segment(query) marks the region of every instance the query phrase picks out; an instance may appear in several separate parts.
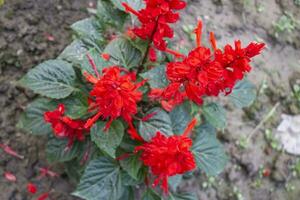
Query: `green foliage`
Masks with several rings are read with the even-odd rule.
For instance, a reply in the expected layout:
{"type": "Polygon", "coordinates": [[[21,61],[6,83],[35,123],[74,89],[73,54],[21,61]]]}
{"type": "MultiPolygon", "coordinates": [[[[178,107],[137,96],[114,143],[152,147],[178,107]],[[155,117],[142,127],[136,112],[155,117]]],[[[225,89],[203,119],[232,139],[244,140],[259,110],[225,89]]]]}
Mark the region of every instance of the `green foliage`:
{"type": "Polygon", "coordinates": [[[88,49],[87,45],[83,43],[84,42],[76,38],[71,44],[67,46],[59,56],[58,58],[61,59],[65,60],[71,63],[80,65],[83,61],[83,60],[86,56],[88,49]]]}
{"type": "Polygon", "coordinates": [[[173,135],[172,127],[172,123],[169,115],[165,111],[160,108],[153,108],[146,113],[145,116],[155,113],[155,115],[149,119],[145,121],[140,121],[139,124],[138,131],[139,129],[139,134],[147,141],[151,140],[151,138],[155,136],[158,131],[165,135],[169,135],[167,136],[173,135]]]}
{"type": "Polygon", "coordinates": [[[140,51],[131,44],[126,38],[122,37],[115,39],[108,44],[105,49],[104,52],[110,55],[109,65],[117,65],[125,67],[129,69],[130,68],[137,67],[139,64],[141,60],[140,60],[142,56],[140,51]]]}
{"type": "Polygon", "coordinates": [[[64,98],[68,96],[77,89],[73,87],[75,80],[75,73],[71,65],[65,61],[59,60],[50,60],[45,62],[30,70],[19,82],[23,86],[28,88],[39,94],[50,98],[59,99],[64,98]]]}
{"type": "Polygon", "coordinates": [[[75,94],[73,94],[67,98],[63,99],[59,101],[55,101],[56,105],[57,104],[61,103],[65,105],[65,115],[66,115],[73,119],[78,119],[82,117],[87,115],[88,111],[88,109],[87,96],[82,95],[81,93],[77,94],[73,93],[75,94]]]}
{"type": "Polygon", "coordinates": [[[104,36],[102,35],[103,33],[101,30],[100,32],[101,28],[98,24],[95,18],[87,18],[73,24],[71,27],[75,33],[76,33],[79,38],[89,39],[91,42],[95,42],[96,44],[100,44],[104,42],[104,36]]]}
{"type": "Polygon", "coordinates": [[[142,200],[162,200],[162,199],[155,191],[150,188],[148,188],[144,193],[142,197],[142,200]]]}
{"type": "Polygon", "coordinates": [[[73,195],[88,200],[109,200],[118,199],[121,197],[123,190],[121,180],[120,167],[113,161],[108,158],[104,157],[99,157],[99,158],[91,161],[87,167],[85,171],[75,192],[73,192],[73,195]]]}
{"type": "Polygon", "coordinates": [[[106,122],[100,121],[95,124],[91,129],[91,140],[95,142],[98,147],[105,152],[110,156],[115,159],[115,153],[117,148],[120,144],[124,133],[124,129],[123,125],[120,121],[116,120],[111,124],[109,130],[105,131],[104,130],[106,122]]]}
{"type": "Polygon", "coordinates": [[[299,24],[299,22],[295,19],[293,15],[289,13],[287,13],[283,15],[273,24],[275,31],[275,36],[278,37],[278,34],[285,32],[290,33],[294,31],[296,29],[299,24]]]}
{"type": "Polygon", "coordinates": [[[181,135],[191,120],[192,119],[191,114],[191,105],[187,102],[184,103],[176,107],[169,113],[172,124],[172,129],[174,134],[177,134],[181,135]]]}
{"type": "Polygon", "coordinates": [[[215,127],[220,129],[225,128],[226,124],[226,114],[225,109],[218,103],[216,103],[212,102],[214,103],[209,103],[204,105],[202,108],[203,115],[207,122],[208,122],[215,127]]]}
{"type": "MultiPolygon", "coordinates": [[[[100,56],[101,54],[97,49],[93,48],[91,49],[84,54],[86,55],[90,55],[90,56],[93,60],[96,66],[98,73],[101,74],[103,69],[110,64],[106,61],[100,56]]],[[[93,68],[90,63],[87,56],[84,56],[81,62],[80,63],[80,67],[82,71],[82,72],[86,72],[85,71],[92,75],[94,75],[96,78],[96,75],[93,69],[93,68]]]]}
{"type": "Polygon", "coordinates": [[[132,7],[133,9],[138,10],[142,9],[145,6],[143,1],[139,0],[121,0],[123,1],[117,0],[111,0],[114,5],[119,9],[125,11],[125,10],[121,3],[126,3],[132,7]]]}
{"type": "Polygon", "coordinates": [[[238,108],[242,108],[250,106],[254,101],[256,98],[256,89],[255,85],[250,82],[246,80],[242,80],[237,83],[233,89],[232,93],[229,95],[230,99],[234,105],[238,107],[238,108]]]}
{"type": "Polygon", "coordinates": [[[114,6],[110,1],[106,0],[98,0],[97,8],[97,12],[96,15],[100,23],[103,27],[104,28],[107,26],[112,26],[118,29],[122,29],[123,26],[125,22],[127,14],[125,12],[121,11],[114,6]]]}
{"type": "Polygon", "coordinates": [[[56,108],[56,104],[50,100],[43,98],[39,98],[34,101],[30,104],[28,105],[21,117],[17,125],[18,128],[22,129],[31,134],[38,135],[46,135],[51,133],[51,125],[44,122],[44,112],[55,109],[56,108]]]}
{"type": "Polygon", "coordinates": [[[46,152],[47,160],[52,163],[53,162],[62,162],[69,161],[76,157],[77,156],[82,152],[83,144],[79,142],[75,142],[69,149],[67,145],[68,145],[68,140],[66,139],[64,139],[52,137],[48,142],[47,145],[46,152]]]}
{"type": "Polygon", "coordinates": [[[204,171],[206,174],[214,176],[220,173],[224,168],[227,162],[227,157],[222,146],[216,137],[215,128],[208,124],[204,124],[197,128],[195,132],[196,136],[196,138],[193,145],[192,150],[195,156],[196,162],[199,169],[204,171]]]}
{"type": "Polygon", "coordinates": [[[163,88],[167,86],[168,85],[168,81],[166,76],[165,73],[165,65],[159,65],[161,66],[157,66],[150,70],[140,75],[145,79],[147,79],[149,84],[150,84],[151,88],[163,88]]]}
{"type": "Polygon", "coordinates": [[[140,155],[138,154],[133,154],[135,155],[130,155],[126,158],[120,160],[120,164],[123,169],[133,178],[137,180],[139,180],[139,176],[141,176],[141,169],[143,164],[139,158],[140,155]]]}

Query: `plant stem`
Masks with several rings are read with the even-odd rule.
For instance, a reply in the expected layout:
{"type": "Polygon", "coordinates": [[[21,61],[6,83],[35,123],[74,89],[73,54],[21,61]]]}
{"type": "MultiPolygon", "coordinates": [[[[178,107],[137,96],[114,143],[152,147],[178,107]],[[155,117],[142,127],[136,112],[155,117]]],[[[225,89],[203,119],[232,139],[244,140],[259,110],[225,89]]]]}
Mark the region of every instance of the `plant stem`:
{"type": "Polygon", "coordinates": [[[151,47],[152,41],[153,43],[153,38],[157,30],[159,18],[161,16],[158,16],[155,26],[152,32],[149,40],[148,45],[142,60],[140,65],[137,71],[137,74],[141,73],[144,69],[144,64],[146,63],[149,51],[151,47]]]}

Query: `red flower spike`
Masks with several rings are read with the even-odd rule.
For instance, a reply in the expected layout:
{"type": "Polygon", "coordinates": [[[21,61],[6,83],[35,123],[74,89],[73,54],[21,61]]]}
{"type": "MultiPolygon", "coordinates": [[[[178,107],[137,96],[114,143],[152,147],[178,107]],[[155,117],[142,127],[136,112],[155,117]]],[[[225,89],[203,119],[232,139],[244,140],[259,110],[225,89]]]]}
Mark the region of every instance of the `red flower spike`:
{"type": "Polygon", "coordinates": [[[245,74],[251,70],[250,62],[253,57],[259,54],[266,44],[252,42],[245,48],[243,48],[239,40],[235,41],[235,46],[233,47],[228,44],[225,46],[223,51],[217,48],[215,37],[213,32],[210,33],[210,38],[211,44],[215,53],[211,53],[210,49],[201,45],[201,37],[202,23],[200,20],[196,29],[195,28],[197,47],[190,52],[181,62],[171,62],[166,65],[166,73],[167,77],[170,82],[166,88],[162,89],[152,88],[148,98],[159,101],[164,109],[168,111],[172,110],[173,107],[181,103],[186,99],[189,99],[199,105],[203,103],[202,96],[217,96],[221,93],[230,94],[237,81],[242,80],[245,74]]]}
{"type": "Polygon", "coordinates": [[[16,182],[17,179],[15,175],[10,172],[5,172],[4,175],[5,179],[11,182],[16,182]]]}
{"type": "Polygon", "coordinates": [[[141,24],[140,26],[132,29],[133,32],[139,37],[144,40],[148,39],[152,43],[153,41],[155,48],[162,51],[166,51],[167,47],[167,42],[166,44],[165,38],[172,38],[174,34],[169,24],[174,23],[179,20],[179,14],[174,11],[183,9],[186,5],[185,1],[179,0],[145,0],[146,7],[138,11],[129,6],[128,4],[123,2],[122,4],[125,9],[125,11],[137,16],[141,24]]]}
{"type": "Polygon", "coordinates": [[[200,47],[201,45],[202,29],[203,25],[202,26],[202,21],[200,20],[199,19],[198,24],[195,30],[194,31],[195,35],[196,33],[196,41],[197,47],[200,47]]]}
{"type": "Polygon", "coordinates": [[[196,165],[194,157],[190,149],[192,145],[192,140],[186,136],[189,134],[196,124],[196,119],[193,119],[189,124],[183,134],[179,136],[177,135],[170,136],[168,137],[159,132],[156,133],[155,137],[152,138],[151,141],[147,142],[142,145],[135,148],[135,152],[142,152],[140,158],[147,167],[148,165],[152,173],[157,177],[154,181],[153,186],[160,184],[165,193],[168,193],[168,178],[175,175],[184,173],[195,169],[196,165]]]}
{"type": "Polygon", "coordinates": [[[9,146],[4,144],[0,144],[0,148],[2,148],[4,152],[12,156],[20,159],[24,159],[24,156],[19,154],[10,147],[9,146]]]}
{"type": "Polygon", "coordinates": [[[54,134],[57,138],[68,138],[69,141],[67,147],[70,148],[75,140],[79,141],[83,141],[85,139],[85,135],[89,133],[89,129],[85,128],[84,127],[85,121],[79,120],[74,120],[66,116],[64,116],[65,109],[64,104],[59,104],[56,110],[52,111],[48,111],[44,113],[44,118],[45,122],[47,122],[51,124],[54,134]]]}
{"type": "Polygon", "coordinates": [[[35,194],[37,192],[37,188],[36,185],[32,184],[33,183],[28,183],[27,186],[27,191],[32,194],[35,194]]]}
{"type": "Polygon", "coordinates": [[[90,93],[91,100],[89,102],[89,111],[98,113],[86,121],[85,128],[89,128],[100,118],[109,120],[108,121],[105,126],[105,130],[109,129],[111,123],[116,119],[120,117],[124,119],[128,123],[130,127],[129,133],[131,134],[132,138],[142,140],[142,138],[138,135],[134,133],[137,132],[132,129],[132,118],[137,112],[137,104],[142,98],[142,93],[138,90],[145,82],[145,80],[139,83],[135,82],[136,78],[135,74],[117,66],[111,66],[113,67],[105,68],[102,72],[103,75],[98,78],[98,79],[86,73],[86,77],[91,80],[94,85],[92,90],[90,93]]]}
{"type": "Polygon", "coordinates": [[[36,199],[39,200],[45,200],[49,197],[49,193],[47,192],[42,194],[36,199]]]}
{"type": "Polygon", "coordinates": [[[216,51],[217,49],[216,41],[215,37],[214,32],[210,32],[210,40],[213,50],[216,51]]]}

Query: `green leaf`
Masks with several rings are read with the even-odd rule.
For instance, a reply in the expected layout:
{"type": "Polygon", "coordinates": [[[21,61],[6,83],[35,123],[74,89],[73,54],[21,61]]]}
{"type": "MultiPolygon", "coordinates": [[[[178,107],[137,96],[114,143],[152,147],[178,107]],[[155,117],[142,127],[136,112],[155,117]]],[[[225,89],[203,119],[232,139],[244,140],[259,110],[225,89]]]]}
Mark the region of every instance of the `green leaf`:
{"type": "Polygon", "coordinates": [[[98,0],[97,9],[97,15],[98,19],[102,25],[103,26],[110,25],[117,28],[121,30],[123,27],[124,23],[126,20],[127,14],[124,12],[116,8],[115,7],[111,2],[112,1],[104,0],[98,0]]]}
{"type": "Polygon", "coordinates": [[[196,136],[196,138],[193,144],[192,148],[193,154],[194,152],[196,162],[199,169],[202,170],[208,175],[214,176],[220,173],[224,168],[228,160],[226,155],[222,146],[216,137],[216,131],[214,127],[213,127],[209,124],[204,124],[199,127],[195,130],[196,136]]]}
{"type": "Polygon", "coordinates": [[[184,103],[176,107],[169,113],[172,124],[173,133],[181,135],[185,129],[192,118],[190,112],[191,114],[191,105],[187,102],[184,103]]]}
{"type": "Polygon", "coordinates": [[[109,129],[105,132],[103,130],[105,126],[106,122],[100,121],[95,124],[91,129],[91,137],[92,141],[94,141],[98,147],[112,157],[115,158],[115,153],[117,148],[120,144],[122,140],[124,133],[124,129],[123,124],[119,121],[115,120],[111,125],[109,129]]]}
{"type": "Polygon", "coordinates": [[[145,79],[148,79],[148,83],[149,83],[151,88],[164,88],[168,85],[168,81],[166,77],[166,70],[164,65],[159,65],[161,66],[157,66],[150,70],[140,75],[145,79]]]}
{"type": "Polygon", "coordinates": [[[122,66],[129,69],[129,68],[136,67],[139,65],[142,56],[140,51],[131,44],[126,38],[121,37],[116,39],[115,39],[108,44],[104,51],[104,53],[108,53],[110,55],[110,59],[109,62],[113,65],[117,65],[122,66]]]}
{"type": "Polygon", "coordinates": [[[44,119],[44,114],[46,111],[53,110],[56,108],[56,104],[55,104],[50,100],[43,98],[39,98],[34,101],[27,106],[24,113],[22,113],[21,117],[17,125],[18,128],[22,129],[31,134],[38,135],[46,135],[51,133],[52,132],[51,125],[45,122],[44,119]]]}
{"type": "Polygon", "coordinates": [[[78,155],[79,155],[82,150],[83,145],[82,144],[81,142],[74,142],[74,143],[70,149],[66,150],[67,144],[68,146],[68,140],[66,139],[59,139],[57,138],[53,137],[48,141],[46,149],[47,160],[52,163],[53,162],[62,162],[69,161],[76,157],[78,155]]]}
{"type": "Polygon", "coordinates": [[[135,186],[139,184],[144,181],[143,179],[143,181],[134,179],[134,178],[127,173],[127,172],[122,170],[121,173],[122,180],[122,184],[125,186],[135,186]]]}
{"type": "Polygon", "coordinates": [[[155,191],[150,188],[148,188],[145,192],[142,197],[142,200],[162,200],[162,199],[155,191]]]}
{"type": "Polygon", "coordinates": [[[139,158],[141,157],[137,154],[133,154],[135,155],[131,155],[127,158],[123,159],[120,160],[120,164],[123,169],[132,177],[137,180],[138,180],[138,176],[141,168],[143,164],[142,163],[139,158]]]}
{"type": "Polygon", "coordinates": [[[120,167],[113,161],[105,157],[101,157],[97,159],[90,162],[85,171],[76,190],[73,194],[78,197],[88,200],[110,200],[119,199],[121,196],[123,191],[121,181],[120,167]]]}
{"type": "Polygon", "coordinates": [[[59,102],[57,102],[57,104],[60,103],[64,104],[66,108],[65,112],[65,116],[66,115],[73,119],[78,119],[84,116],[88,113],[88,101],[87,96],[83,96],[82,94],[74,94],[65,99],[64,99],[59,102]]]}
{"type": "MultiPolygon", "coordinates": [[[[133,187],[128,186],[130,187],[126,187],[125,186],[124,191],[122,195],[119,199],[120,200],[134,200],[135,198],[133,187]]],[[[122,180],[123,182],[123,179],[122,180]]]]}
{"type": "Polygon", "coordinates": [[[175,193],[170,193],[169,195],[169,199],[167,200],[197,200],[197,197],[195,193],[177,193],[173,194],[175,193]]]}
{"type": "Polygon", "coordinates": [[[86,54],[88,50],[87,46],[80,40],[78,39],[76,40],[75,40],[68,46],[67,46],[59,56],[58,58],[65,60],[74,64],[81,64],[83,60],[86,56],[86,54]]]}
{"type": "Polygon", "coordinates": [[[204,105],[202,108],[202,112],[204,117],[207,121],[208,122],[215,127],[221,129],[226,127],[226,114],[225,110],[220,104],[216,103],[211,103],[204,105]]]}
{"type": "Polygon", "coordinates": [[[71,28],[81,37],[85,37],[89,38],[93,41],[99,41],[103,40],[103,35],[102,37],[101,31],[99,27],[97,27],[97,23],[95,19],[93,18],[88,18],[78,21],[71,25],[71,28]]]}
{"type": "Polygon", "coordinates": [[[238,107],[238,108],[242,108],[250,106],[254,101],[256,97],[256,88],[254,84],[247,80],[242,80],[238,82],[233,89],[232,93],[229,95],[230,99],[234,105],[238,107]]]}
{"type": "Polygon", "coordinates": [[[32,69],[20,80],[20,84],[30,89],[39,94],[50,98],[59,99],[64,98],[70,95],[75,89],[72,85],[74,84],[75,80],[75,73],[71,65],[65,61],[59,60],[50,60],[40,64],[36,67],[32,69]]]}
{"type": "Polygon", "coordinates": [[[180,184],[182,180],[183,176],[179,174],[180,175],[176,175],[169,177],[168,182],[169,187],[171,187],[173,191],[176,191],[177,188],[180,184]]]}
{"type": "Polygon", "coordinates": [[[149,141],[155,136],[158,131],[167,136],[173,135],[172,126],[171,120],[169,116],[165,111],[160,108],[153,108],[146,113],[145,116],[155,113],[156,114],[146,121],[140,121],[138,127],[140,135],[147,141],[149,141]]]}
{"type": "MultiPolygon", "coordinates": [[[[101,57],[101,53],[97,50],[93,48],[94,49],[92,49],[85,53],[88,54],[89,54],[95,63],[95,64],[97,68],[98,73],[101,74],[104,67],[109,65],[110,64],[101,57]]],[[[94,75],[96,78],[96,75],[93,69],[93,68],[89,62],[87,56],[84,56],[81,63],[80,62],[80,67],[83,72],[85,71],[89,73],[90,74],[94,75]]]]}
{"type": "Polygon", "coordinates": [[[143,1],[139,0],[121,0],[123,1],[117,0],[111,0],[114,5],[119,9],[125,11],[125,10],[121,3],[124,3],[122,2],[126,3],[134,9],[138,11],[143,8],[145,7],[145,5],[143,1]]]}

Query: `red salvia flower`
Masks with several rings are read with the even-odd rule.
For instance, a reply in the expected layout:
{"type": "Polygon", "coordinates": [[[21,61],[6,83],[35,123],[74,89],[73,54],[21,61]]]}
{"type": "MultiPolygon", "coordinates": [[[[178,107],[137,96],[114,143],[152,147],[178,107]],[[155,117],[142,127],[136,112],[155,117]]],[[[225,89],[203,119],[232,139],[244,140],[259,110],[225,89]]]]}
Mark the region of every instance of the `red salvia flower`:
{"type": "Polygon", "coordinates": [[[179,18],[179,14],[175,11],[185,8],[186,4],[183,0],[144,0],[146,7],[138,11],[135,10],[126,3],[122,3],[126,11],[136,15],[139,20],[141,24],[140,27],[133,28],[133,32],[139,37],[145,40],[147,39],[153,42],[155,48],[159,50],[166,51],[170,53],[174,53],[173,51],[169,51],[165,38],[172,38],[174,35],[174,30],[170,27],[169,23],[175,23],[179,18]]]}
{"type": "Polygon", "coordinates": [[[32,194],[35,194],[37,192],[37,188],[36,185],[35,185],[32,183],[28,183],[27,186],[27,191],[32,194]]]}
{"type": "Polygon", "coordinates": [[[159,132],[148,142],[142,145],[135,148],[135,152],[141,152],[141,159],[145,165],[150,167],[151,171],[156,177],[152,186],[156,186],[161,183],[161,186],[165,193],[168,193],[168,177],[173,176],[177,174],[183,174],[194,169],[196,165],[194,157],[190,149],[192,145],[192,140],[188,137],[188,133],[189,134],[196,124],[196,119],[193,119],[188,126],[182,135],[174,135],[168,137],[159,132]]]}
{"type": "MultiPolygon", "coordinates": [[[[129,125],[129,133],[133,139],[143,140],[136,132],[132,123],[132,116],[137,113],[137,104],[142,98],[142,93],[138,90],[145,82],[136,83],[136,75],[121,68],[117,66],[113,66],[108,68],[103,69],[101,77],[97,72],[97,78],[85,72],[85,76],[88,81],[94,84],[92,91],[90,93],[91,99],[89,103],[89,110],[92,112],[96,111],[98,113],[91,118],[90,118],[85,125],[86,129],[90,127],[101,117],[103,119],[109,119],[105,127],[105,130],[109,129],[110,126],[113,120],[117,119],[119,117],[123,118],[129,125]]],[[[95,65],[94,67],[95,72],[97,71],[95,65]]],[[[89,63],[93,66],[94,62],[89,63]]]]}
{"type": "Polygon", "coordinates": [[[65,108],[64,104],[59,104],[56,110],[52,111],[48,111],[44,113],[44,120],[47,122],[51,124],[54,133],[56,137],[61,138],[68,138],[69,141],[67,146],[70,148],[75,140],[79,141],[83,141],[85,138],[85,134],[89,133],[89,129],[84,127],[85,123],[85,121],[81,120],[74,120],[69,117],[64,115],[65,109],[65,108]]]}
{"type": "Polygon", "coordinates": [[[223,91],[226,95],[231,92],[237,81],[243,79],[244,75],[251,70],[250,62],[253,57],[259,54],[266,44],[251,42],[247,47],[242,48],[240,40],[235,41],[235,48],[228,44],[224,48],[224,50],[218,49],[214,33],[210,32],[210,39],[213,51],[213,54],[210,49],[201,45],[202,23],[200,20],[197,27],[195,30],[197,47],[190,52],[181,62],[171,62],[166,65],[166,74],[170,83],[166,88],[162,89],[153,88],[149,95],[151,99],[159,100],[164,108],[169,111],[176,105],[182,103],[187,98],[199,105],[203,103],[202,96],[216,96],[223,91]]]}

